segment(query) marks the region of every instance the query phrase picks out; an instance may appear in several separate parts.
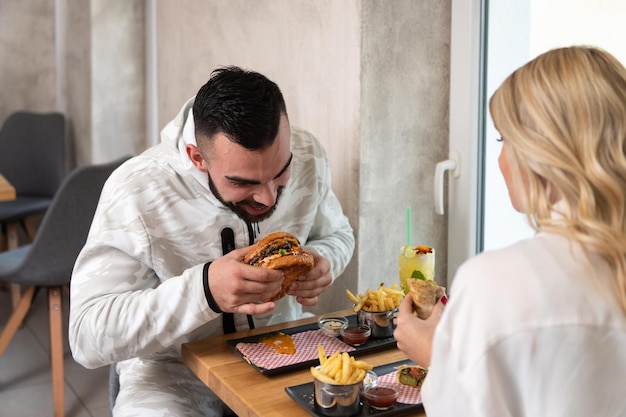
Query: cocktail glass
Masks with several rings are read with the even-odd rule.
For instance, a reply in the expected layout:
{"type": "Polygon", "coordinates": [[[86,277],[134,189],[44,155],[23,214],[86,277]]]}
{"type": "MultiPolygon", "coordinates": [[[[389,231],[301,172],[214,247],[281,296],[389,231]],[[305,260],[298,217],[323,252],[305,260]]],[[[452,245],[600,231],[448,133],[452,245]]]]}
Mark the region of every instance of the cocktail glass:
{"type": "Polygon", "coordinates": [[[400,286],[406,295],[409,291],[407,283],[407,279],[412,278],[419,278],[429,280],[434,280],[435,270],[435,249],[425,245],[411,246],[406,245],[400,248],[400,252],[398,260],[400,286]]]}

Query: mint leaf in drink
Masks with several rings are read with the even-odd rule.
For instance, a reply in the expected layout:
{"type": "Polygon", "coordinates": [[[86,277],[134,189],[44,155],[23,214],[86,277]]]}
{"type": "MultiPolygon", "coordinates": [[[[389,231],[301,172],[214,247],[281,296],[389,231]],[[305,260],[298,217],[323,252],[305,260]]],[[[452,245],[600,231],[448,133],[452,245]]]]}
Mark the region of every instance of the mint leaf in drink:
{"type": "Polygon", "coordinates": [[[418,270],[414,270],[412,273],[411,278],[418,279],[425,281],[427,281],[426,277],[424,276],[422,272],[418,270]]]}

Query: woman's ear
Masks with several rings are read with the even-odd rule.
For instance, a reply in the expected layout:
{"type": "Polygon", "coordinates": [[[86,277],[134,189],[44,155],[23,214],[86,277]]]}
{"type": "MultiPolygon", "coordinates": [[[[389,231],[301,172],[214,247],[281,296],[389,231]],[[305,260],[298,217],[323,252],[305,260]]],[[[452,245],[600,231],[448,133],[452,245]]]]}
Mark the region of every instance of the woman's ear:
{"type": "Polygon", "coordinates": [[[208,171],[206,162],[197,147],[197,146],[190,144],[186,144],[186,150],[187,154],[190,160],[195,167],[202,172],[207,173],[208,171]]]}

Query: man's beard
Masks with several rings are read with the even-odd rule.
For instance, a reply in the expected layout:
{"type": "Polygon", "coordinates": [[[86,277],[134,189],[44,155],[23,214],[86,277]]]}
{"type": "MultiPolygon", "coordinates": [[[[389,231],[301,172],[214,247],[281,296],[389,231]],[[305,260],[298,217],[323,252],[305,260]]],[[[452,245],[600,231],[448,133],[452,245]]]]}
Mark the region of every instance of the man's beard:
{"type": "Polygon", "coordinates": [[[266,212],[260,215],[251,215],[242,207],[246,206],[250,206],[254,208],[258,208],[267,207],[252,200],[245,200],[235,203],[225,201],[220,194],[210,176],[208,174],[208,184],[211,191],[218,200],[232,211],[240,218],[249,223],[257,223],[270,217],[275,212],[284,187],[282,186],[277,188],[277,195],[275,204],[266,212]]]}

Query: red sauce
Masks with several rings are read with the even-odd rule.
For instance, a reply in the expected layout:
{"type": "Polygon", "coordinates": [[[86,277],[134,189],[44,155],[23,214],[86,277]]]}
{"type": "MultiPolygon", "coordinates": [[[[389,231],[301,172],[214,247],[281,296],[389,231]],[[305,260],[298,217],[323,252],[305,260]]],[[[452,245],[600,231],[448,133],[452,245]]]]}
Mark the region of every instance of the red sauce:
{"type": "Polygon", "coordinates": [[[367,328],[357,327],[349,327],[341,331],[341,335],[344,341],[349,344],[354,345],[359,345],[364,343],[368,340],[371,330],[367,328]]]}
{"type": "Polygon", "coordinates": [[[388,387],[377,386],[369,389],[365,391],[365,397],[372,407],[381,409],[385,409],[390,407],[396,402],[398,395],[398,391],[388,387]]]}

